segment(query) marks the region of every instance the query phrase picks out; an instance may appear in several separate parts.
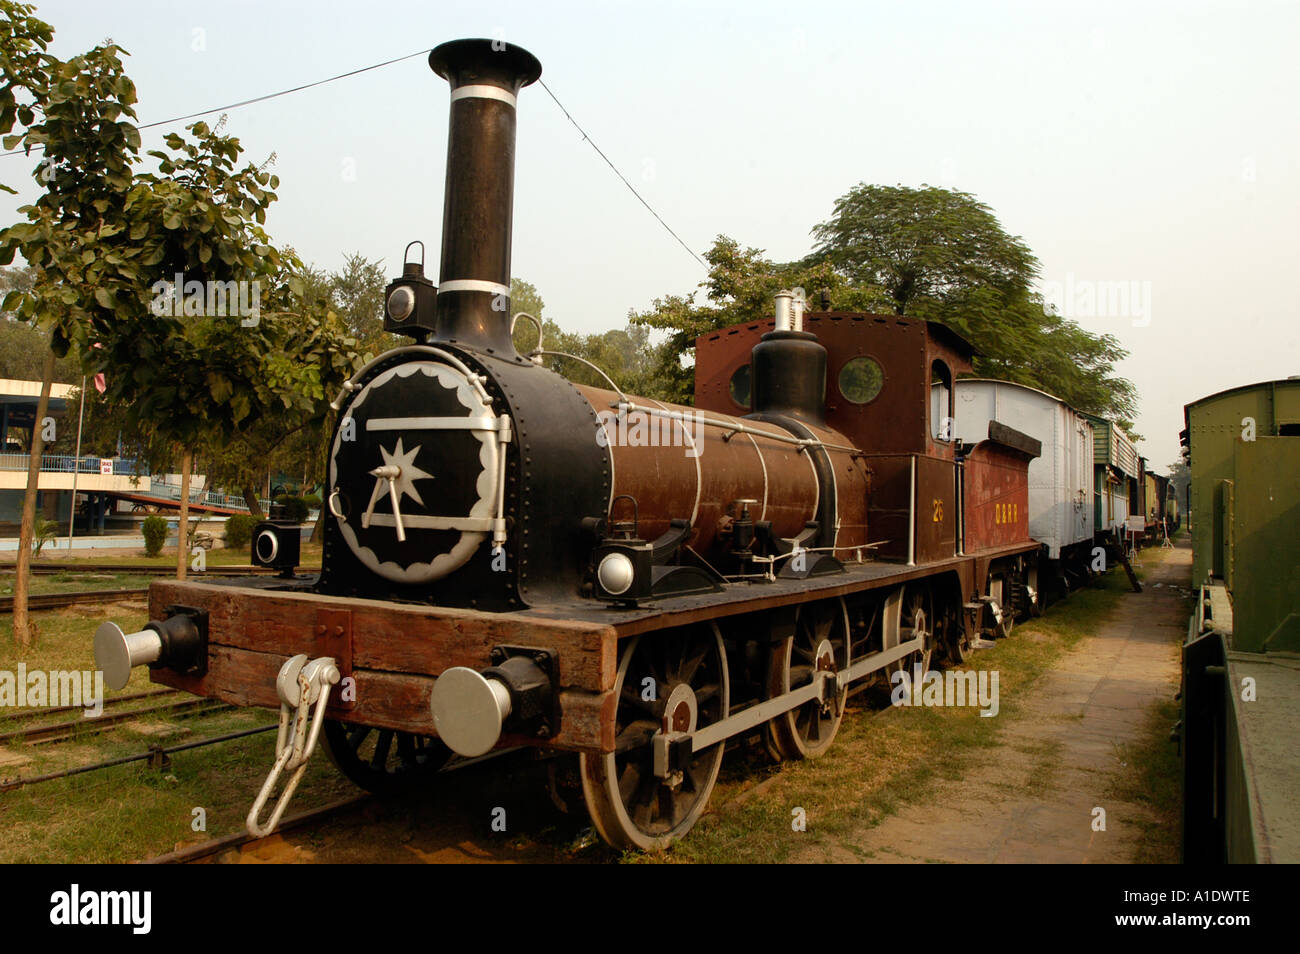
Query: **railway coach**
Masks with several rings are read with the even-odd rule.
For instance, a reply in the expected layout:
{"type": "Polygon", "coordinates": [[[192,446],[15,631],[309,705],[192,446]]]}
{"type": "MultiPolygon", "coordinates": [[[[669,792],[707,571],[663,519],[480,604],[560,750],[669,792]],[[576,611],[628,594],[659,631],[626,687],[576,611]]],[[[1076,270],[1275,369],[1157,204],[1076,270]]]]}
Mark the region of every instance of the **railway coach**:
{"type": "Polygon", "coordinates": [[[1182,718],[1178,728],[1184,767],[1184,860],[1190,862],[1300,862],[1300,815],[1294,795],[1300,788],[1300,759],[1294,732],[1300,721],[1300,478],[1300,379],[1292,378],[1236,387],[1187,404],[1182,441],[1191,471],[1189,514],[1193,547],[1193,585],[1197,600],[1182,653],[1182,718]]]}

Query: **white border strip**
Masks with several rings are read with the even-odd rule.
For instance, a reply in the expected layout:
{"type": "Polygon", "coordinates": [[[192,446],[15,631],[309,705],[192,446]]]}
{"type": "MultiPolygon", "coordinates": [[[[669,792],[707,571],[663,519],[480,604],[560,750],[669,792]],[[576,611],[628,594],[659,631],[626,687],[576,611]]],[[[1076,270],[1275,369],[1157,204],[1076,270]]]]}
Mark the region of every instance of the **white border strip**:
{"type": "Polygon", "coordinates": [[[517,97],[507,90],[492,85],[466,85],[453,90],[451,94],[451,102],[466,98],[480,98],[496,100],[506,103],[513,107],[517,106],[517,97]]]}
{"type": "Polygon", "coordinates": [[[465,279],[444,280],[438,287],[439,294],[450,292],[483,292],[495,295],[510,296],[510,286],[484,280],[465,279]]]}

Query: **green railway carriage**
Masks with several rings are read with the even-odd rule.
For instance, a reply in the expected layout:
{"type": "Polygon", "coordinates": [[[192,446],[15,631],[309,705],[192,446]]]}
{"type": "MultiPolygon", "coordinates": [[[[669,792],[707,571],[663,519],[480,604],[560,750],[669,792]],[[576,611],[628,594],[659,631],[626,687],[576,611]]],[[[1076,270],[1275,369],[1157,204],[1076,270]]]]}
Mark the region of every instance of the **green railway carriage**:
{"type": "Polygon", "coordinates": [[[1094,531],[1098,534],[1118,533],[1122,537],[1129,515],[1142,514],[1142,462],[1131,439],[1115,422],[1091,415],[1083,415],[1092,423],[1094,431],[1094,531]]]}
{"type": "Polygon", "coordinates": [[[1300,750],[1294,728],[1300,721],[1300,377],[1233,388],[1188,404],[1182,441],[1190,464],[1189,517],[1194,551],[1193,584],[1199,595],[1184,648],[1181,733],[1184,763],[1184,855],[1186,861],[1300,862],[1300,812],[1293,795],[1300,787],[1300,750]]]}

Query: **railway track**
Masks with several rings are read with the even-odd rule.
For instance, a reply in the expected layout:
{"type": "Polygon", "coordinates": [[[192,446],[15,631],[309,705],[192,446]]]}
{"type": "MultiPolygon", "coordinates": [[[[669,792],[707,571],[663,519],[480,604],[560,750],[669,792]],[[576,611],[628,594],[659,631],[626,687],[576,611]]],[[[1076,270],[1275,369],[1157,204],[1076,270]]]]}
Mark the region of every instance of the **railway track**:
{"type": "Polygon", "coordinates": [[[83,717],[39,726],[29,726],[0,733],[0,746],[18,741],[31,745],[66,741],[73,738],[100,734],[114,727],[133,720],[150,716],[169,715],[182,718],[197,715],[206,715],[233,709],[232,705],[205,698],[191,698],[122,711],[117,711],[92,718],[83,717]]]}
{"type": "Polygon", "coordinates": [[[199,862],[229,850],[242,849],[263,843],[283,832],[321,823],[368,802],[374,796],[364,793],[331,803],[321,807],[285,817],[271,836],[259,838],[243,832],[216,838],[148,859],[143,864],[182,864],[199,862]]]}
{"type": "MultiPolygon", "coordinates": [[[[270,836],[256,837],[244,832],[218,837],[145,860],[144,864],[178,864],[199,862],[230,850],[249,850],[275,839],[286,831],[318,825],[348,812],[353,809],[377,801],[382,797],[363,792],[317,808],[286,816],[270,836]]],[[[441,778],[490,762],[515,758],[524,753],[519,748],[507,748],[474,758],[456,758],[436,774],[441,778]]]]}
{"type": "MultiPolygon", "coordinates": [[[[112,700],[106,700],[106,704],[113,705],[144,699],[178,695],[180,690],[168,688],[160,688],[115,696],[112,700]]],[[[85,708],[80,705],[63,705],[43,708],[36,711],[41,715],[49,715],[63,712],[80,711],[85,708]]],[[[32,717],[33,713],[30,709],[19,712],[0,715],[0,726],[32,717]]]]}
{"type": "Polygon", "coordinates": [[[172,754],[204,747],[277,730],[278,724],[272,724],[168,746],[154,745],[141,752],[45,774],[9,779],[0,779],[0,793],[19,789],[60,779],[107,769],[112,767],[144,761],[157,768],[166,768],[172,754]]]}
{"type": "MultiPolygon", "coordinates": [[[[44,594],[28,594],[28,610],[38,610],[57,609],[82,604],[94,604],[135,599],[143,600],[147,595],[147,588],[116,589],[44,594]]],[[[0,597],[0,613],[13,612],[14,596],[0,597]]]]}
{"type": "MultiPolygon", "coordinates": [[[[175,573],[175,565],[88,563],[79,561],[51,562],[42,562],[31,565],[31,573],[36,574],[73,573],[97,573],[130,574],[154,576],[167,576],[175,573]]],[[[203,572],[189,571],[193,576],[241,576],[273,574],[278,571],[260,567],[234,565],[230,566],[214,566],[203,572]]],[[[0,564],[0,573],[15,573],[14,564],[0,564]]],[[[304,572],[313,572],[312,567],[299,568],[304,572]]]]}

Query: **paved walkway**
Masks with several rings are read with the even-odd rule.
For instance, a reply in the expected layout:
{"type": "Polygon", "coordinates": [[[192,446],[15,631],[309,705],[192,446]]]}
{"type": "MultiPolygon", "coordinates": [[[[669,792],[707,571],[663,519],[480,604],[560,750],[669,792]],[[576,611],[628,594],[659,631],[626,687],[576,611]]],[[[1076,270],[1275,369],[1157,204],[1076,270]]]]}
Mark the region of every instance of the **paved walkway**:
{"type": "MultiPolygon", "coordinates": [[[[1122,745],[1140,739],[1151,707],[1174,696],[1179,680],[1178,648],[1187,625],[1186,595],[1192,554],[1186,543],[1172,551],[1144,550],[1149,572],[1141,594],[1127,594],[1096,635],[1083,640],[1034,685],[993,748],[958,782],[941,781],[928,791],[924,802],[886,818],[878,825],[846,838],[877,861],[1012,863],[1130,863],[1143,827],[1154,819],[1144,805],[1115,798],[1110,792],[1130,767],[1121,761],[1122,745]],[[1105,809],[1105,831],[1093,830],[1095,808],[1105,809]]],[[[859,853],[832,847],[826,861],[862,861],[859,853]]]]}

